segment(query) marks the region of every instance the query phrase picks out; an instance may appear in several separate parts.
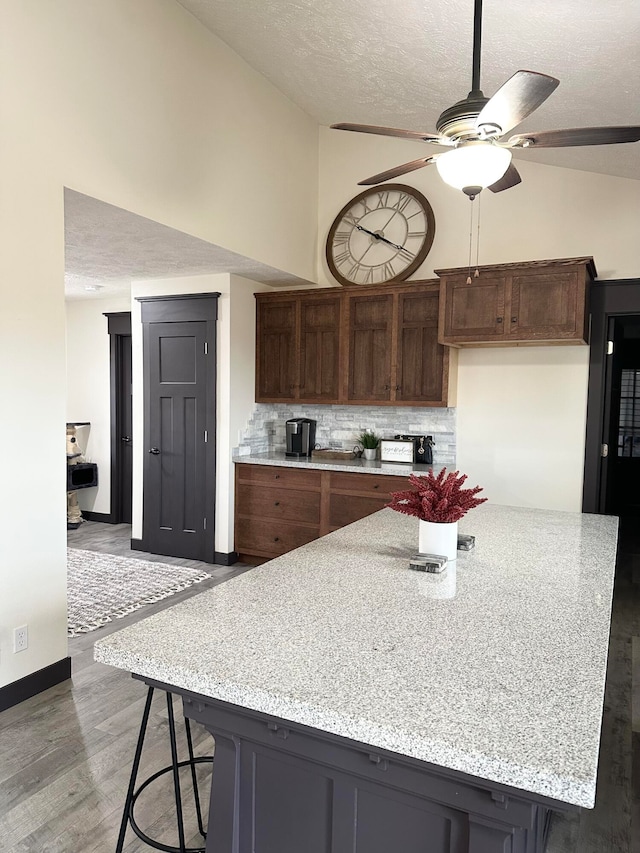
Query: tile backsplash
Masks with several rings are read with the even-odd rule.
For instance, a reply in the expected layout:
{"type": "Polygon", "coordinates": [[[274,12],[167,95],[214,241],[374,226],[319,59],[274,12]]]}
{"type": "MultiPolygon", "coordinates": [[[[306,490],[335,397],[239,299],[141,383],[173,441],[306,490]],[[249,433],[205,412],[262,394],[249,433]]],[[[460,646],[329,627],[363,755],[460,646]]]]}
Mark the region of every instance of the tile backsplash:
{"type": "Polygon", "coordinates": [[[316,443],[322,446],[340,449],[351,449],[356,443],[356,436],[366,429],[371,429],[384,437],[393,438],[395,434],[403,433],[432,435],[435,442],[434,461],[439,464],[455,464],[456,452],[456,408],[401,407],[320,405],[256,404],[252,417],[242,432],[239,445],[234,451],[239,455],[285,451],[285,422],[292,417],[307,417],[317,421],[316,434],[316,443]]]}

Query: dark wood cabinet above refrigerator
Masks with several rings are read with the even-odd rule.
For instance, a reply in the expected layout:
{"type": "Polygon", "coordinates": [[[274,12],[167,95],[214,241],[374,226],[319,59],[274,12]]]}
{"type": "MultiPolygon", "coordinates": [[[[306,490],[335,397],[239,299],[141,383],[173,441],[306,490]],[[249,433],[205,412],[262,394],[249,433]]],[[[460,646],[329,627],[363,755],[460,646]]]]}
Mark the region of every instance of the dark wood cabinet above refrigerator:
{"type": "Polygon", "coordinates": [[[576,344],[588,342],[588,288],[596,273],[592,257],[484,266],[479,268],[479,276],[475,277],[472,270],[469,284],[469,271],[468,267],[436,271],[441,279],[440,300],[439,341],[449,346],[576,344]]]}

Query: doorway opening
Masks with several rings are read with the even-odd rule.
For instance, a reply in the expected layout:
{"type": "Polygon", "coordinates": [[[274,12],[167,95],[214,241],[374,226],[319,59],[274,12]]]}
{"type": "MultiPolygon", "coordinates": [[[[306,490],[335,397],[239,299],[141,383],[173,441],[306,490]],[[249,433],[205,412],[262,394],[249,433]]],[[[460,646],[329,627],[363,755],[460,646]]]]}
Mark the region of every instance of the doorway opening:
{"type": "Polygon", "coordinates": [[[636,517],[640,515],[640,491],[638,487],[640,471],[640,315],[610,316],[608,340],[613,344],[610,360],[608,398],[605,402],[605,411],[608,415],[605,425],[605,444],[607,454],[603,481],[604,512],[608,514],[636,517]]]}
{"type": "Polygon", "coordinates": [[[636,486],[640,472],[640,278],[597,282],[591,289],[591,346],[588,394],[583,511],[618,515],[624,518],[636,519],[640,514],[640,498],[636,486]]]}

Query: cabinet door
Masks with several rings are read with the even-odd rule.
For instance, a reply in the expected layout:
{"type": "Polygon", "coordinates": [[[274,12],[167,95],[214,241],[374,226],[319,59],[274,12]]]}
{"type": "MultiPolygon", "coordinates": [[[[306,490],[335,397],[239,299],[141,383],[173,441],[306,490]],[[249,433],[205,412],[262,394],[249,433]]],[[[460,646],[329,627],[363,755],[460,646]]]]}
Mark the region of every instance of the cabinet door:
{"type": "Polygon", "coordinates": [[[339,342],[341,297],[337,296],[326,298],[319,298],[302,296],[300,300],[300,371],[299,400],[333,402],[338,401],[339,387],[339,342]]]}
{"type": "Polygon", "coordinates": [[[441,343],[452,343],[472,341],[499,341],[505,338],[505,325],[506,275],[481,274],[479,278],[472,280],[472,284],[467,284],[465,276],[443,277],[441,289],[441,307],[440,339],[441,343]]]}
{"type": "Polygon", "coordinates": [[[296,370],[298,362],[296,351],[296,301],[292,299],[285,301],[257,301],[257,361],[256,384],[256,402],[262,402],[296,399],[296,370]]]}
{"type": "Polygon", "coordinates": [[[511,292],[511,307],[507,331],[511,339],[524,340],[550,340],[576,337],[582,317],[578,318],[578,270],[552,269],[543,274],[523,272],[513,274],[511,292]]]}
{"type": "Polygon", "coordinates": [[[395,386],[395,398],[397,402],[444,403],[445,389],[444,363],[445,359],[445,347],[438,342],[438,326],[439,292],[437,290],[424,293],[400,293],[398,297],[398,355],[395,386]]]}
{"type": "Polygon", "coordinates": [[[348,296],[349,331],[348,380],[346,397],[349,402],[364,402],[387,401],[391,400],[392,339],[393,294],[381,295],[348,296]]]}

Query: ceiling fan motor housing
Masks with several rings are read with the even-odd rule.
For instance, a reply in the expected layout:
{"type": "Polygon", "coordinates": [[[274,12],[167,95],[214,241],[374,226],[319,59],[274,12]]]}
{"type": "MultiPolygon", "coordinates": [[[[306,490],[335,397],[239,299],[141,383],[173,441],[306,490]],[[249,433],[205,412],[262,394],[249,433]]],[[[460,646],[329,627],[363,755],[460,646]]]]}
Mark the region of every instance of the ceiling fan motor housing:
{"type": "Polygon", "coordinates": [[[479,135],[476,125],[477,119],[484,106],[488,103],[489,99],[485,97],[481,91],[471,91],[466,99],[456,103],[442,112],[437,121],[436,127],[438,132],[447,138],[456,139],[468,137],[478,137],[479,135]]]}

